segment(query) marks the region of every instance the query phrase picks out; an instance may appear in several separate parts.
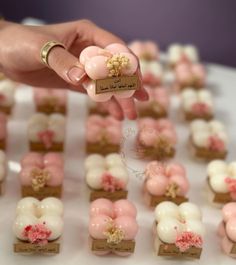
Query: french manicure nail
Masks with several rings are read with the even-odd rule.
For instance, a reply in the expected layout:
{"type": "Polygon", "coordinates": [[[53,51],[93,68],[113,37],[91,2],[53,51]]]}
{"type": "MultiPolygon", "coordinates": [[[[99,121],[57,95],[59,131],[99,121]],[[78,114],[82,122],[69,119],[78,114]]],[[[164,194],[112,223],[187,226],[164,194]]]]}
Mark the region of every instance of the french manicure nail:
{"type": "Polygon", "coordinates": [[[82,69],[78,67],[75,66],[71,68],[67,73],[68,78],[75,84],[79,82],[86,74],[83,69],[82,69]]]}

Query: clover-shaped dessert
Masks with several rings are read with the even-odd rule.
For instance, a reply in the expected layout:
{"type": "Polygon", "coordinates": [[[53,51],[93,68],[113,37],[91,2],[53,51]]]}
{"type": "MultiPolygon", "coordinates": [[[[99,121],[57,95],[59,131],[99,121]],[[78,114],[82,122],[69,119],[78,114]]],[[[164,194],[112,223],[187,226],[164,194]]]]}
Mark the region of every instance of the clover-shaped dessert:
{"type": "Polygon", "coordinates": [[[138,225],[136,219],[137,212],[136,208],[132,203],[127,200],[119,200],[113,203],[109,200],[103,198],[95,200],[91,203],[90,210],[89,233],[90,237],[91,249],[95,254],[100,255],[105,255],[111,252],[121,256],[125,256],[129,255],[133,253],[135,248],[135,238],[138,231],[138,225]]]}
{"type": "Polygon", "coordinates": [[[113,96],[117,98],[127,98],[132,96],[139,87],[138,86],[139,81],[137,75],[138,65],[138,61],[136,58],[125,45],[115,43],[107,46],[103,49],[99,47],[95,46],[90,46],[84,49],[81,53],[79,58],[80,62],[84,67],[86,73],[89,79],[83,83],[84,86],[87,91],[88,95],[95,101],[107,101],[113,96]],[[104,80],[106,82],[98,83],[104,80]],[[121,79],[125,77],[125,81],[121,79]],[[131,81],[129,77],[133,77],[131,81]],[[110,84],[106,84],[107,81],[110,84]]]}

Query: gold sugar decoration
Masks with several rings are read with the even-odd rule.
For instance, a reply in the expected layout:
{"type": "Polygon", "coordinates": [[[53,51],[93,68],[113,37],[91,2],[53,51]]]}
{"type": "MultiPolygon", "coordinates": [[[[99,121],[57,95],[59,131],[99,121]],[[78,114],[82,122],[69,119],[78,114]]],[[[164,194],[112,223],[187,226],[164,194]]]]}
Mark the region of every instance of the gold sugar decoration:
{"type": "Polygon", "coordinates": [[[51,176],[49,172],[45,170],[39,169],[33,169],[31,172],[31,176],[32,180],[31,181],[31,185],[34,191],[38,191],[45,186],[48,180],[49,180],[51,176]]]}
{"type": "Polygon", "coordinates": [[[169,184],[168,185],[166,189],[165,196],[173,198],[177,198],[176,197],[179,191],[179,186],[175,183],[174,182],[169,184]]]}
{"type": "Polygon", "coordinates": [[[107,243],[110,244],[118,244],[124,239],[125,235],[124,231],[116,226],[111,220],[108,224],[107,229],[104,233],[104,234],[107,238],[107,243]]]}
{"type": "Polygon", "coordinates": [[[122,69],[127,68],[129,65],[130,61],[127,57],[123,55],[116,54],[106,60],[106,65],[109,71],[109,77],[117,77],[121,75],[121,73],[122,69]]]}

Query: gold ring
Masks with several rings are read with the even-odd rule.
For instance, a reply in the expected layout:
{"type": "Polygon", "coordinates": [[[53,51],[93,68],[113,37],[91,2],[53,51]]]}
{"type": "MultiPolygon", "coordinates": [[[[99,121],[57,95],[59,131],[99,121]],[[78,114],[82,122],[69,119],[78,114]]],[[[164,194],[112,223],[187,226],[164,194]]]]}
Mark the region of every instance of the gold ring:
{"type": "Polygon", "coordinates": [[[48,56],[50,52],[52,49],[53,48],[57,46],[61,47],[65,49],[64,43],[63,45],[62,43],[55,41],[47,41],[49,42],[45,43],[41,49],[40,54],[41,59],[44,64],[50,68],[49,64],[48,63],[48,56]]]}

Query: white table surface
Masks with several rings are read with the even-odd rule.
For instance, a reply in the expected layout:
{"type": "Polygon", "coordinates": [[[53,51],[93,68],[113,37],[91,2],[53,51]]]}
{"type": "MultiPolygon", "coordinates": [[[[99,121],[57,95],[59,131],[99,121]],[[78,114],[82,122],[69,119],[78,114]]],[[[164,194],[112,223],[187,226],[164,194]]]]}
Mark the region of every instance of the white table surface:
{"type": "MultiPolygon", "coordinates": [[[[182,260],[166,259],[156,256],[153,250],[151,228],[154,217],[153,213],[144,203],[141,193],[142,177],[134,172],[139,173],[143,171],[145,163],[136,159],[134,154],[129,151],[132,147],[134,136],[125,137],[123,150],[127,164],[131,172],[129,187],[129,199],[134,202],[138,210],[138,221],[140,228],[137,236],[135,253],[129,257],[121,257],[113,255],[100,257],[92,254],[88,246],[88,215],[89,207],[88,194],[84,179],[83,161],[85,156],[84,149],[84,126],[86,115],[86,96],[70,92],[70,103],[68,120],[65,159],[66,166],[65,171],[64,193],[63,200],[65,208],[64,220],[65,224],[61,253],[54,256],[26,256],[13,253],[13,245],[14,237],[12,231],[12,225],[15,215],[16,204],[20,197],[20,187],[17,175],[19,168],[19,160],[28,150],[26,129],[28,119],[34,111],[32,100],[32,90],[28,87],[23,87],[17,91],[17,104],[12,118],[9,123],[8,154],[10,170],[7,179],[6,192],[0,199],[0,265],[30,265],[34,264],[53,265],[65,264],[69,265],[82,264],[90,265],[95,264],[99,265],[114,264],[146,264],[150,265],[163,264],[183,264],[235,264],[235,260],[224,255],[220,248],[220,240],[216,234],[217,226],[221,219],[221,213],[219,209],[215,208],[208,203],[204,189],[206,174],[206,163],[194,160],[189,154],[186,144],[188,136],[188,125],[181,120],[177,111],[179,104],[177,96],[172,96],[171,119],[176,122],[177,132],[179,137],[176,160],[183,163],[186,167],[191,186],[189,194],[190,201],[198,204],[202,210],[207,233],[204,242],[204,249],[200,260],[182,260]]],[[[230,136],[230,141],[228,161],[236,160],[236,69],[214,65],[210,65],[208,81],[215,99],[216,117],[224,121],[227,126],[230,136]]],[[[129,132],[129,128],[135,128],[135,122],[126,121],[124,131],[125,135],[129,132]]]]}

